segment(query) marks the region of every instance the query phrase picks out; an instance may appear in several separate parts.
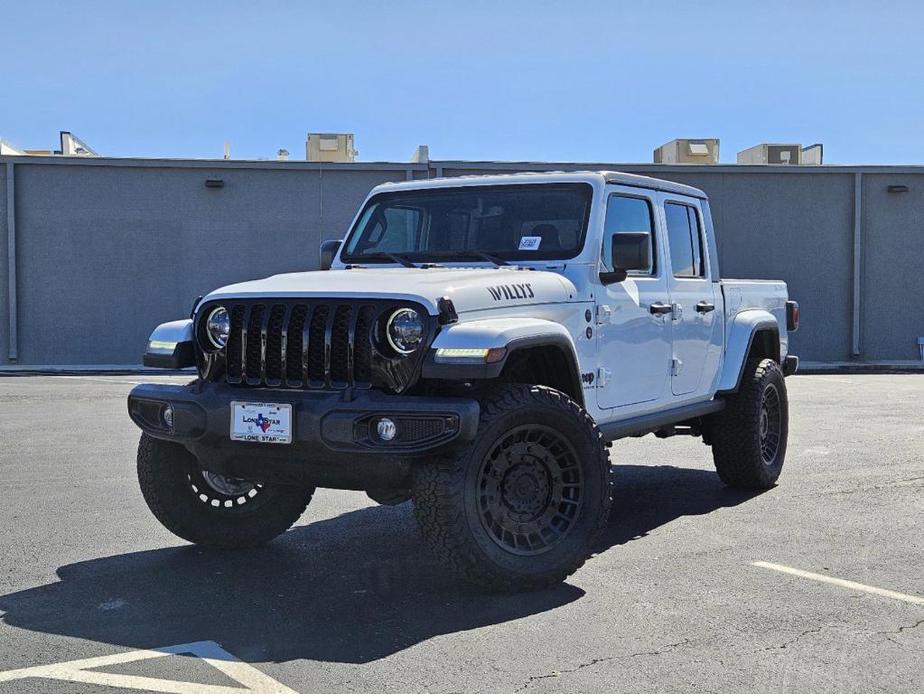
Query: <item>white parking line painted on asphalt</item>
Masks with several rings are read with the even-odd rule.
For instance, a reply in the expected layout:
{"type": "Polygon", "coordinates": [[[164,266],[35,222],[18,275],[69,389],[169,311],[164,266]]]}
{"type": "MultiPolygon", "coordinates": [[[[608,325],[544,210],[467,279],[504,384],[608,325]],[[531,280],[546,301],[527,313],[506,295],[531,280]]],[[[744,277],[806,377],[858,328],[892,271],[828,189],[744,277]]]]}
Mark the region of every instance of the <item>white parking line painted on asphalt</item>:
{"type": "Polygon", "coordinates": [[[201,641],[147,650],[140,650],[49,665],[0,672],[0,682],[4,682],[32,678],[48,679],[85,684],[92,684],[134,690],[175,694],[298,694],[250,665],[241,661],[212,641],[201,641]],[[91,669],[171,656],[192,655],[199,658],[240,684],[244,688],[204,684],[174,680],[99,672],[91,669]]]}
{"type": "Polygon", "coordinates": [[[769,562],[759,561],[753,561],[751,565],[776,571],[849,589],[873,594],[918,605],[924,605],[924,597],[916,596],[902,593],[825,575],[810,572],[795,568],[769,562]]]}

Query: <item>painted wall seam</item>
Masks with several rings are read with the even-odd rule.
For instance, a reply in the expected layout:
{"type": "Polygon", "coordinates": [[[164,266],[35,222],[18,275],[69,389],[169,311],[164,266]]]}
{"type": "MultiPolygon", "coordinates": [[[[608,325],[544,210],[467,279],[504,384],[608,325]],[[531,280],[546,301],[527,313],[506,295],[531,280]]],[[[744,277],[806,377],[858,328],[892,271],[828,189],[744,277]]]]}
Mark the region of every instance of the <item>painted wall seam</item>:
{"type": "Polygon", "coordinates": [[[860,171],[854,174],[854,207],[853,236],[852,305],[852,356],[856,358],[861,354],[860,336],[861,324],[860,308],[861,296],[861,285],[862,229],[862,193],[863,175],[860,171]]]}

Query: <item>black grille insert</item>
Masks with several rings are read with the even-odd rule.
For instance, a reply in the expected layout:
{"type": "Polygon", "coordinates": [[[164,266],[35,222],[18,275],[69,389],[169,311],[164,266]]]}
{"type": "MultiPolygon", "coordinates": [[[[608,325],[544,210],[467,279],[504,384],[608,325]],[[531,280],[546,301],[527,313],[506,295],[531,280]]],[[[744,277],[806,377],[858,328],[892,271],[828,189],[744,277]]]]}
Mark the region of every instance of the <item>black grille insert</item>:
{"type": "Polygon", "coordinates": [[[225,378],[228,383],[252,386],[322,389],[369,388],[376,379],[400,390],[410,377],[418,360],[380,355],[374,344],[377,326],[397,305],[383,302],[367,303],[344,300],[310,301],[275,300],[225,302],[231,316],[231,331],[225,352],[226,360],[225,378]]]}

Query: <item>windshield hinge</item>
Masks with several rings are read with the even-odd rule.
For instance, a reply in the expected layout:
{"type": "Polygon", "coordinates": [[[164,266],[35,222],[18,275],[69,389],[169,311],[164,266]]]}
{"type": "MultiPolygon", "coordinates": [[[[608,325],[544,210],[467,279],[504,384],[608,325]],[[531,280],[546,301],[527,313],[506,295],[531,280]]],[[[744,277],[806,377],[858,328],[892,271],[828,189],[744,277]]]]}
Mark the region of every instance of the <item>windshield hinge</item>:
{"type": "Polygon", "coordinates": [[[439,317],[438,322],[442,325],[452,324],[458,321],[458,315],[452,300],[444,296],[438,300],[437,305],[439,313],[439,317]]]}

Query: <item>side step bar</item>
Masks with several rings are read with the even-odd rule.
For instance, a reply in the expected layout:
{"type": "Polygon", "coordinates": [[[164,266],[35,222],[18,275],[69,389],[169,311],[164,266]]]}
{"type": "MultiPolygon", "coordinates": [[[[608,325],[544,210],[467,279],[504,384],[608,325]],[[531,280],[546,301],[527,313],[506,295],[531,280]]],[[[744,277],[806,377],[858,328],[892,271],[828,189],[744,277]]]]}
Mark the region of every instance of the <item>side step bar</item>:
{"type": "Polygon", "coordinates": [[[607,440],[612,441],[631,436],[638,436],[653,432],[671,425],[705,416],[722,410],[725,406],[725,400],[717,399],[683,406],[669,410],[599,425],[604,436],[607,440]]]}

